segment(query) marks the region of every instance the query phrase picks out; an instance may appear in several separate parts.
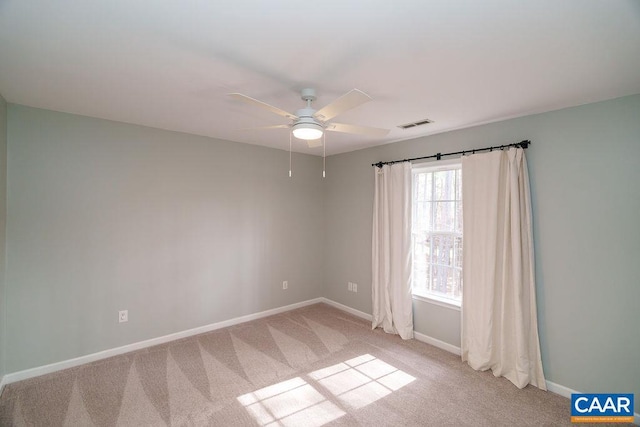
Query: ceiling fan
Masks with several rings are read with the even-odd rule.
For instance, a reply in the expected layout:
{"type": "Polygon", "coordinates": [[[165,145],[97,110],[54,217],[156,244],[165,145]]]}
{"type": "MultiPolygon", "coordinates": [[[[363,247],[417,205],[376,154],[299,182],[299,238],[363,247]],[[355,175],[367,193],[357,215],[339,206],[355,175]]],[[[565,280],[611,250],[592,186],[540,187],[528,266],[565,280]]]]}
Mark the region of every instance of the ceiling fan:
{"type": "Polygon", "coordinates": [[[313,109],[311,103],[316,100],[316,91],[310,87],[301,90],[301,99],[307,103],[305,108],[300,109],[294,114],[288,112],[240,93],[232,93],[228,95],[233,98],[261,108],[291,120],[290,124],[268,126],[257,129],[267,129],[290,128],[294,137],[307,141],[309,147],[315,147],[323,145],[320,139],[325,130],[330,131],[364,135],[376,137],[381,137],[388,134],[390,130],[377,128],[330,122],[329,121],[340,114],[372,100],[370,96],[357,89],[353,89],[319,110],[313,109]]]}

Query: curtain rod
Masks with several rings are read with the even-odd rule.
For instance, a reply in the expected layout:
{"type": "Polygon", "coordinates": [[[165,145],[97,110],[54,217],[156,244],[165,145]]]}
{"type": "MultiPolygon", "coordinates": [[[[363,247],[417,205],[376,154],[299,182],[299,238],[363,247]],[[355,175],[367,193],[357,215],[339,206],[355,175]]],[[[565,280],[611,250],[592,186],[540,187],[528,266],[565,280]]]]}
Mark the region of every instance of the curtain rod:
{"type": "Polygon", "coordinates": [[[530,140],[523,140],[523,141],[516,143],[505,145],[496,146],[477,149],[464,150],[462,151],[447,153],[438,153],[434,155],[413,158],[398,160],[383,162],[374,163],[371,165],[380,168],[385,165],[389,165],[397,163],[434,158],[438,160],[445,156],[462,155],[469,153],[475,154],[477,152],[488,151],[492,151],[495,149],[502,149],[512,147],[519,147],[525,149],[527,149],[531,142],[530,140]]]}

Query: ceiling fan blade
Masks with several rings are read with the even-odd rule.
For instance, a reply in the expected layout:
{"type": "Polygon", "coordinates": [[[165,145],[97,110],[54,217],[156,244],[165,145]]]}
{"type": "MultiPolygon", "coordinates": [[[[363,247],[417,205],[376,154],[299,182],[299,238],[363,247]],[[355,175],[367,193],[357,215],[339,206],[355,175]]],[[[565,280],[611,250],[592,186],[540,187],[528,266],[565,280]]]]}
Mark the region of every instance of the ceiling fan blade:
{"type": "Polygon", "coordinates": [[[290,113],[271,105],[250,97],[243,94],[237,93],[232,93],[227,95],[240,101],[257,106],[261,108],[289,119],[296,119],[298,118],[295,114],[290,113]]]}
{"type": "Polygon", "coordinates": [[[327,121],[342,113],[372,100],[372,98],[363,92],[357,89],[354,89],[317,111],[313,116],[322,121],[327,121]]]}
{"type": "Polygon", "coordinates": [[[307,140],[307,143],[309,148],[313,148],[322,146],[322,141],[319,137],[319,139],[313,140],[307,140]]]}
{"type": "Polygon", "coordinates": [[[369,127],[346,124],[338,123],[331,123],[326,126],[326,130],[331,131],[347,133],[358,134],[375,137],[382,137],[387,135],[391,130],[369,127]]]}
{"type": "Polygon", "coordinates": [[[281,125],[275,125],[260,127],[246,128],[243,130],[257,130],[276,129],[287,129],[291,127],[290,125],[283,124],[281,125]]]}

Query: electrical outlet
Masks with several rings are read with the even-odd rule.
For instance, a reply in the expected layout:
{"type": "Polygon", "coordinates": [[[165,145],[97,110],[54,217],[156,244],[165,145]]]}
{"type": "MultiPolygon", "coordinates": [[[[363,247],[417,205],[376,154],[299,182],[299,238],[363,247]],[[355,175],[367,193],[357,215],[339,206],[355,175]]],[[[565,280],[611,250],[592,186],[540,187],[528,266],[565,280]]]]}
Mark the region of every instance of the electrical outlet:
{"type": "Polygon", "coordinates": [[[352,288],[354,293],[355,291],[357,294],[357,283],[352,283],[352,288]]]}
{"type": "Polygon", "coordinates": [[[288,289],[288,281],[283,281],[282,284],[282,289],[284,290],[288,289]]]}
{"type": "Polygon", "coordinates": [[[353,289],[353,284],[352,282],[348,282],[348,291],[352,291],[353,289]]]}
{"type": "Polygon", "coordinates": [[[126,322],[128,322],[128,310],[122,310],[120,311],[119,312],[119,317],[118,315],[119,321],[119,323],[126,322]]]}

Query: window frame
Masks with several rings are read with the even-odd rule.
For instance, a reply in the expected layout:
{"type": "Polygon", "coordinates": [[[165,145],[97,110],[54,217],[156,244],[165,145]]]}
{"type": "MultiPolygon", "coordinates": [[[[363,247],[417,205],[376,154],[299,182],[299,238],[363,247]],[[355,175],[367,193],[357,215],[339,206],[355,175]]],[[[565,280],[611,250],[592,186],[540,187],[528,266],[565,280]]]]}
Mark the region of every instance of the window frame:
{"type": "MultiPolygon", "coordinates": [[[[421,162],[412,164],[412,186],[411,190],[413,195],[415,179],[415,175],[422,173],[431,173],[443,170],[462,169],[462,158],[455,158],[455,159],[421,162]]],[[[462,295],[459,301],[434,294],[424,293],[415,293],[413,283],[414,278],[412,273],[412,299],[417,300],[460,311],[462,304],[462,295]]],[[[414,237],[413,222],[414,204],[416,200],[412,200],[411,213],[412,211],[412,223],[411,230],[412,252],[414,247],[413,241],[414,237]]],[[[462,267],[460,267],[460,277],[462,281],[462,267]]],[[[460,188],[460,200],[462,200],[462,189],[460,188]]],[[[464,243],[464,233],[460,234],[464,243]]],[[[413,265],[412,272],[413,274],[413,265]]]]}

